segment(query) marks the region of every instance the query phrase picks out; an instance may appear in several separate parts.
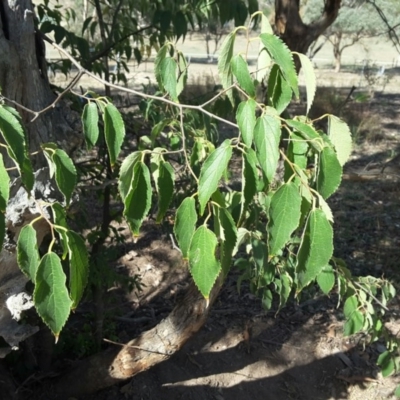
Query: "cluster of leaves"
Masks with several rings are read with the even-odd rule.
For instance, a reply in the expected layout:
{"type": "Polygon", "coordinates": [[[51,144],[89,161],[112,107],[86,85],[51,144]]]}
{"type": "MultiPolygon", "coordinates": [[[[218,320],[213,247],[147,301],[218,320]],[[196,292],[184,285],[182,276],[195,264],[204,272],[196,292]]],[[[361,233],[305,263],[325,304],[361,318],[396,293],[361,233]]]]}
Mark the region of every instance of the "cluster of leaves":
{"type": "MultiPolygon", "coordinates": [[[[291,53],[282,41],[274,35],[266,18],[262,16],[258,63],[255,71],[250,71],[246,54],[235,53],[235,42],[239,29],[249,33],[249,27],[239,27],[228,35],[221,49],[218,68],[223,91],[200,106],[180,104],[180,97],[187,81],[187,67],[185,57],[169,41],[159,49],[154,65],[160,95],[143,95],[144,99],[141,108],[154,125],[150,135],[141,139],[138,149],[130,154],[120,163],[120,154],[125,135],[123,118],[108,98],[96,97],[88,98],[81,118],[88,150],[104,141],[111,170],[118,173],[118,190],[124,208],[123,214],[134,236],[139,235],[141,226],[151,209],[153,202],[157,201],[157,222],[161,222],[167,213],[176,209],[173,231],[194,281],[205,299],[209,299],[215,283],[221,283],[234,263],[243,272],[239,282],[248,279],[254,292],[261,297],[266,308],[271,308],[275,293],[282,308],[291,295],[298,296],[303,289],[316,281],[323,293],[330,293],[336,282],[340,300],[344,300],[345,334],[352,334],[366,329],[374,340],[384,333],[383,316],[386,303],[395,295],[393,287],[386,281],[369,277],[354,279],[340,260],[333,258],[333,215],[326,200],[338,189],[342,176],[342,169],[351,152],[351,136],[347,124],[333,115],[322,116],[329,122],[327,132],[320,131],[307,116],[315,95],[316,79],[310,62],[304,55],[291,53]],[[293,97],[299,97],[298,77],[293,57],[299,57],[306,79],[307,115],[285,118],[284,113],[293,97]],[[216,120],[224,119],[216,113],[222,103],[230,103],[235,112],[235,123],[225,120],[236,128],[237,135],[219,143],[215,142],[216,120]],[[257,99],[257,88],[263,79],[267,84],[266,102],[257,99]],[[230,182],[231,176],[240,178],[240,188],[230,182]],[[372,306],[380,295],[381,308],[372,306]],[[165,105],[163,113],[159,115],[160,103],[165,105]],[[100,117],[104,126],[104,133],[99,127],[100,117]],[[232,170],[232,164],[241,166],[232,170]]],[[[88,275],[88,257],[84,239],[67,226],[66,212],[77,183],[75,165],[65,152],[52,143],[42,145],[51,173],[65,199],[65,204],[40,205],[41,209],[50,210],[49,216],[42,214],[51,227],[52,239],[46,254],[40,255],[36,244],[35,221],[23,228],[18,240],[18,262],[24,273],[35,283],[34,300],[37,311],[57,338],[71,311],[82,298],[88,275]],[[61,260],[68,260],[68,284],[61,260]],[[59,251],[53,249],[56,241],[60,244],[59,251]]],[[[0,105],[0,128],[10,157],[18,167],[22,181],[29,193],[33,190],[34,176],[26,149],[25,136],[19,115],[11,107],[0,105]]],[[[0,162],[0,225],[4,234],[4,214],[9,194],[7,171],[0,162]]],[[[391,372],[397,369],[398,359],[393,356],[394,344],[379,358],[384,371],[391,372]]],[[[260,17],[254,13],[251,21],[260,17]]]]}

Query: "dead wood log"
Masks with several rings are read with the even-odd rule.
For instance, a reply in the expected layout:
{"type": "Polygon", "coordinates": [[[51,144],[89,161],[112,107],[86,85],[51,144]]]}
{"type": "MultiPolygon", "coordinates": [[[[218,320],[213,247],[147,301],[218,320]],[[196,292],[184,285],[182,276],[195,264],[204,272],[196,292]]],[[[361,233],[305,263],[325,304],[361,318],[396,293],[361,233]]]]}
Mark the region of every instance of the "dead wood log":
{"type": "Polygon", "coordinates": [[[83,361],[76,365],[56,382],[52,389],[52,393],[55,393],[58,399],[64,399],[74,396],[78,396],[94,392],[121,382],[134,376],[169,358],[179,350],[206,322],[210,308],[219,293],[223,280],[221,275],[211,293],[209,301],[205,300],[198,290],[194,283],[190,285],[185,294],[166,319],[162,320],[158,325],[122,346],[117,346],[95,355],[83,361]]]}

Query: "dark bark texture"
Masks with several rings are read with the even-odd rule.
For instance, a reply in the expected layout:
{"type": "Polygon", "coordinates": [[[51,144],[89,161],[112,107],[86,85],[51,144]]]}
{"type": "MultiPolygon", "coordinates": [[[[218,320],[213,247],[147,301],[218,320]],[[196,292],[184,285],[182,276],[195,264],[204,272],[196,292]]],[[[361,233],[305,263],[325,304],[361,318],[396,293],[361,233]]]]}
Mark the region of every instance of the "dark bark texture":
{"type": "MultiPolygon", "coordinates": [[[[2,0],[0,8],[0,91],[3,96],[33,111],[39,111],[52,104],[57,97],[52,91],[47,79],[47,68],[45,60],[45,44],[35,29],[35,16],[31,0],[2,0]]],[[[40,150],[40,143],[55,142],[68,152],[79,146],[81,141],[79,116],[68,109],[62,100],[55,107],[32,122],[33,115],[22,108],[17,107],[23,119],[28,136],[30,152],[34,152],[40,150]]],[[[32,158],[33,165],[40,168],[45,160],[40,155],[32,158]]]]}
{"type": "MultiPolygon", "coordinates": [[[[290,50],[301,53],[306,54],[309,46],[336,20],[342,0],[325,0],[324,10],[320,18],[309,25],[304,24],[300,15],[300,0],[275,0],[275,23],[276,33],[286,43],[290,50]]],[[[299,68],[300,65],[295,65],[299,68]]]]}

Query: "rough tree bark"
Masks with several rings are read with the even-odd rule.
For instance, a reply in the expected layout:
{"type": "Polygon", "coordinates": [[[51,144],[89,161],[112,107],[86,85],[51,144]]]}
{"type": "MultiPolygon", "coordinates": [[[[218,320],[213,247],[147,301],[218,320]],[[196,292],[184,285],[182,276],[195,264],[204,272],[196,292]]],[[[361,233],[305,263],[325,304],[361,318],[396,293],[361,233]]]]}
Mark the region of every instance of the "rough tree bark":
{"type": "MultiPolygon", "coordinates": [[[[325,0],[324,10],[320,18],[309,25],[303,23],[300,13],[300,0],[275,0],[275,22],[276,32],[288,46],[290,50],[305,54],[312,43],[334,22],[337,17],[342,0],[325,0]]],[[[301,65],[296,64],[297,68],[301,65]]]]}
{"type": "MultiPolygon", "coordinates": [[[[21,105],[30,110],[39,111],[52,104],[57,97],[52,91],[47,78],[47,68],[45,60],[45,44],[35,30],[35,15],[31,0],[1,0],[0,5],[0,95],[21,105]]],[[[23,108],[17,107],[22,117],[28,136],[30,151],[35,152],[40,149],[40,143],[55,142],[68,152],[80,145],[82,138],[78,135],[80,128],[79,115],[73,113],[66,107],[64,102],[58,102],[55,107],[32,122],[34,116],[23,108]]],[[[44,157],[39,156],[32,158],[33,164],[37,167],[43,166],[44,157]]]]}
{"type": "Polygon", "coordinates": [[[212,291],[208,302],[204,299],[193,282],[189,287],[183,297],[168,316],[152,329],[143,333],[123,346],[119,346],[95,355],[74,366],[69,373],[63,375],[50,392],[56,395],[58,399],[63,399],[92,392],[116,384],[134,376],[169,358],[181,348],[206,322],[210,308],[218,295],[223,281],[220,275],[212,291]]]}

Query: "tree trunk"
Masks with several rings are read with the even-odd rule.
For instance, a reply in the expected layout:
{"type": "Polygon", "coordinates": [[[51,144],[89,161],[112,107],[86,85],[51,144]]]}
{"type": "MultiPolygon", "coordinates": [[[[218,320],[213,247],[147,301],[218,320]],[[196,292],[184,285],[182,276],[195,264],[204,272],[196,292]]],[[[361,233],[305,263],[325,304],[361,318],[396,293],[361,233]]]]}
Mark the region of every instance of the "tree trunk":
{"type": "MultiPolygon", "coordinates": [[[[56,106],[32,122],[34,115],[26,110],[39,111],[52,104],[56,97],[50,87],[47,77],[47,67],[45,59],[45,44],[35,29],[35,16],[31,0],[1,0],[0,5],[0,62],[0,84],[2,96],[21,105],[27,109],[17,107],[22,117],[27,132],[29,144],[29,151],[34,152],[40,150],[40,143],[55,142],[69,152],[80,145],[81,141],[79,115],[73,113],[66,107],[64,102],[58,102],[56,106]]],[[[33,165],[38,168],[44,164],[44,157],[40,155],[32,158],[33,165]]]]}
{"type": "MultiPolygon", "coordinates": [[[[275,26],[276,32],[288,46],[290,50],[301,53],[306,54],[309,46],[336,20],[341,3],[341,0],[325,0],[325,5],[323,13],[319,19],[308,25],[304,24],[300,15],[300,0],[275,0],[275,26]]],[[[300,69],[300,64],[298,59],[296,59],[296,67],[300,69]]]]}
{"type": "Polygon", "coordinates": [[[143,333],[139,336],[121,347],[117,345],[111,349],[95,355],[74,366],[69,373],[63,375],[50,392],[62,399],[87,394],[123,381],[136,375],[169,358],[181,348],[193,334],[197,332],[205,323],[211,306],[219,293],[223,280],[222,274],[217,281],[210,295],[209,303],[204,299],[193,282],[189,287],[185,295],[172,311],[169,316],[152,329],[143,333]]]}
{"type": "Polygon", "coordinates": [[[336,33],[338,34],[335,34],[333,39],[331,42],[333,46],[333,50],[335,61],[335,73],[339,73],[341,68],[341,60],[342,50],[344,49],[341,49],[342,35],[341,33],[336,33]]]}

